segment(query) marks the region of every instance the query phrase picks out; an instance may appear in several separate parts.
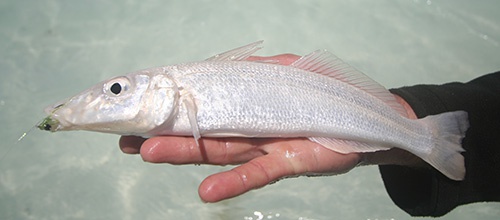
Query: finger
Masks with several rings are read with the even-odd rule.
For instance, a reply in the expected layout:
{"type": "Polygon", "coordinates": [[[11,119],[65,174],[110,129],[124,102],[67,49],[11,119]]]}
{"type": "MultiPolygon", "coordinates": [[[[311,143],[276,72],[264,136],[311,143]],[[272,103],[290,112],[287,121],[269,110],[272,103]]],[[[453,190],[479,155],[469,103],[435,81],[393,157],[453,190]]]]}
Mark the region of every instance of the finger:
{"type": "Polygon", "coordinates": [[[287,176],[295,175],[296,173],[294,169],[290,164],[288,160],[284,159],[282,155],[276,154],[269,154],[265,156],[259,157],[233,169],[228,171],[215,174],[208,177],[200,184],[199,191],[199,195],[202,200],[206,202],[216,202],[243,194],[253,189],[260,188],[270,183],[287,176]]]}
{"type": "Polygon", "coordinates": [[[267,153],[259,148],[259,146],[266,143],[266,139],[231,138],[204,138],[200,139],[200,147],[197,146],[195,140],[191,137],[164,136],[160,136],[150,138],[144,142],[141,148],[141,155],[143,159],[148,162],[157,163],[186,164],[191,164],[195,163],[204,164],[225,165],[230,164],[239,164],[250,160],[256,157],[261,156],[267,153]]]}
{"type": "Polygon", "coordinates": [[[146,139],[140,137],[134,136],[121,136],[119,142],[120,149],[125,153],[128,154],[137,154],[140,152],[140,148],[143,143],[146,139]]]}
{"type": "Polygon", "coordinates": [[[199,195],[202,200],[206,202],[217,202],[226,199],[238,196],[253,189],[259,188],[264,186],[284,175],[283,168],[276,167],[272,168],[266,165],[265,161],[271,161],[271,156],[267,155],[256,159],[235,168],[231,170],[215,174],[208,177],[199,185],[199,195]]]}
{"type": "Polygon", "coordinates": [[[234,197],[254,189],[262,187],[270,183],[285,177],[298,175],[323,173],[330,174],[337,174],[346,172],[351,169],[356,165],[360,158],[359,154],[341,154],[327,149],[315,143],[305,140],[296,140],[284,143],[288,146],[279,143],[281,147],[269,146],[278,150],[274,151],[267,155],[254,159],[247,163],[225,172],[215,174],[208,177],[202,182],[199,188],[199,195],[202,200],[208,202],[215,202],[234,197]]]}

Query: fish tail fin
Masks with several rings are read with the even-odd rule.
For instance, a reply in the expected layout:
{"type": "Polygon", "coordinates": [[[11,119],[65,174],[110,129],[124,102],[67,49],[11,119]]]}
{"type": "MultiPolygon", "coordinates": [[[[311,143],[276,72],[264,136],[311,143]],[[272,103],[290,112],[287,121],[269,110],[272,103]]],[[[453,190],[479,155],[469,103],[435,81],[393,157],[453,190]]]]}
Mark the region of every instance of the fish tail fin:
{"type": "Polygon", "coordinates": [[[460,153],[465,151],[461,145],[462,140],[465,136],[465,133],[469,126],[468,115],[466,111],[454,111],[430,116],[420,119],[421,121],[429,126],[433,135],[433,145],[429,151],[426,151],[425,155],[418,155],[425,161],[449,178],[455,180],[463,180],[465,176],[464,156],[460,153]]]}

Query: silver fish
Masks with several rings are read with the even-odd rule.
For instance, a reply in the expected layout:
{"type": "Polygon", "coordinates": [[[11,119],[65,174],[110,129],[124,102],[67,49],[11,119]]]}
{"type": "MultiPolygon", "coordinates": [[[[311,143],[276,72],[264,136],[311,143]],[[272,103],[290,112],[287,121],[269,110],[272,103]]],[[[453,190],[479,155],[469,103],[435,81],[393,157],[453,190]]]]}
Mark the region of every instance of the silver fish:
{"type": "Polygon", "coordinates": [[[302,57],[288,67],[271,62],[245,61],[249,56],[259,49],[262,40],[209,58],[204,61],[145,69],[104,81],[81,93],[45,109],[48,116],[37,126],[41,129],[50,131],[75,130],[85,130],[148,137],[162,135],[194,136],[197,140],[201,137],[306,137],[329,149],[342,153],[381,151],[396,147],[413,153],[453,180],[462,180],[465,174],[464,159],[460,152],[464,151],[460,144],[469,125],[467,113],[463,111],[448,112],[416,120],[408,119],[403,108],[385,88],[325,50],[319,50],[302,57]]]}

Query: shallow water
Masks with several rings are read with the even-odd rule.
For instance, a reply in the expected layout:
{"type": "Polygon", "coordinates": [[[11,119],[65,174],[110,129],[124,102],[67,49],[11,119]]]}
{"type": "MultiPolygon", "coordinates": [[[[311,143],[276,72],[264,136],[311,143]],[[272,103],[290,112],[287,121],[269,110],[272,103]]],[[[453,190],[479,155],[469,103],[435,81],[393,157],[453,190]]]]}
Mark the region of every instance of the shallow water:
{"type": "MultiPolygon", "coordinates": [[[[215,204],[204,204],[198,198],[197,185],[209,174],[229,169],[231,167],[154,165],[142,162],[139,156],[123,155],[118,148],[118,136],[86,132],[47,133],[33,130],[20,142],[16,143],[17,138],[44,117],[43,108],[105,79],[143,68],[188,61],[201,60],[217,53],[261,39],[265,41],[265,47],[258,55],[285,53],[305,54],[316,49],[327,49],[389,88],[424,83],[442,83],[450,81],[467,81],[480,75],[500,69],[500,2],[483,0],[481,5],[471,1],[368,1],[193,1],[129,0],[116,4],[99,1],[25,1],[3,0],[0,4],[0,123],[3,127],[0,133],[0,155],[8,154],[0,162],[0,219],[280,219],[409,219],[408,215],[395,206],[386,193],[376,167],[357,168],[344,176],[288,179],[233,199],[215,204]]],[[[500,205],[496,203],[482,203],[459,207],[441,219],[498,219],[500,205]]]]}

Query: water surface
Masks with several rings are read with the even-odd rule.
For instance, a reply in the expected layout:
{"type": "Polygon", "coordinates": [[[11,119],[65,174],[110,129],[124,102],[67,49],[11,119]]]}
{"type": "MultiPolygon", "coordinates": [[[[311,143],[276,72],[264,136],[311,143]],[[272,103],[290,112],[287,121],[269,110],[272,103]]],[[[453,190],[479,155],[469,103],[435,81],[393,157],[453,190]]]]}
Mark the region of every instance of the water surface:
{"type": "MultiPolygon", "coordinates": [[[[143,68],[203,59],[220,52],[262,39],[265,43],[260,55],[287,53],[305,54],[317,49],[327,49],[389,88],[415,84],[463,81],[500,69],[500,18],[497,1],[434,1],[411,0],[403,1],[191,1],[132,0],[113,3],[102,1],[66,1],[58,0],[22,1],[7,0],[0,3],[0,122],[0,155],[13,148],[0,163],[0,219],[333,219],[409,219],[408,215],[396,207],[387,195],[376,167],[363,167],[341,176],[314,178],[305,177],[288,179],[230,200],[214,204],[204,204],[198,199],[197,186],[205,176],[231,168],[207,166],[178,166],[144,163],[139,156],[123,155],[118,148],[118,136],[85,132],[50,133],[34,131],[18,144],[15,139],[44,117],[43,108],[105,79],[143,68]]],[[[457,208],[442,219],[499,219],[499,203],[480,203],[457,208]]]]}

